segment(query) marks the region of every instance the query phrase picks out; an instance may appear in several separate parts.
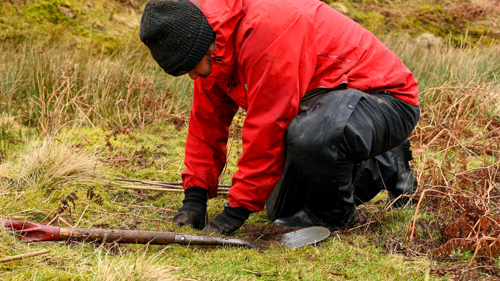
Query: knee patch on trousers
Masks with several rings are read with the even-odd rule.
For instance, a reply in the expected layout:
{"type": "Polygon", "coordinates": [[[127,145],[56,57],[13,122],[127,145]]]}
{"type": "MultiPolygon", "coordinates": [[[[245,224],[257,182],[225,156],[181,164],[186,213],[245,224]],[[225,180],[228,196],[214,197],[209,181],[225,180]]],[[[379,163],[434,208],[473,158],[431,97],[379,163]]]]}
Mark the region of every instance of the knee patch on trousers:
{"type": "Polygon", "coordinates": [[[300,170],[307,174],[316,175],[325,175],[330,173],[335,170],[337,159],[339,144],[345,127],[348,120],[359,101],[366,93],[353,89],[348,89],[329,92],[317,100],[315,104],[308,110],[298,115],[290,124],[287,130],[287,135],[286,139],[288,152],[294,162],[300,170]]]}

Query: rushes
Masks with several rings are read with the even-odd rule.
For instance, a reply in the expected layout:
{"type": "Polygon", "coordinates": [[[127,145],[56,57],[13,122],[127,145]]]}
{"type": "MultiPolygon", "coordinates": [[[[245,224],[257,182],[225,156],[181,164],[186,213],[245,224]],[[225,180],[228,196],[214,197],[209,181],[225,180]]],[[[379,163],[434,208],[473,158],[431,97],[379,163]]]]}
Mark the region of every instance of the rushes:
{"type": "MultiPolygon", "coordinates": [[[[39,46],[27,42],[21,50],[1,45],[0,60],[10,62],[0,65],[0,107],[12,116],[19,116],[24,124],[37,126],[39,133],[48,134],[74,119],[83,119],[88,126],[121,127],[133,125],[140,126],[154,124],[166,119],[177,123],[187,121],[192,93],[192,83],[188,77],[172,78],[165,74],[151,58],[146,48],[135,41],[131,41],[115,52],[112,56],[92,55],[64,45],[64,43],[39,46]]],[[[422,47],[415,43],[415,39],[409,37],[405,40],[387,37],[383,40],[392,50],[396,52],[413,72],[418,81],[422,93],[420,101],[424,107],[441,99],[441,91],[431,90],[445,85],[452,87],[467,85],[480,85],[482,90],[497,98],[500,92],[500,83],[497,76],[500,71],[500,46],[485,48],[480,46],[458,49],[452,48],[445,43],[430,48],[422,47]]],[[[499,112],[499,106],[491,107],[491,112],[499,112]]]]}
{"type": "MultiPolygon", "coordinates": [[[[403,61],[412,71],[418,81],[420,92],[420,102],[423,107],[442,101],[441,92],[435,90],[445,85],[448,89],[451,87],[457,87],[457,96],[459,99],[458,93],[465,87],[474,87],[479,86],[482,92],[486,92],[492,97],[497,99],[500,94],[500,81],[499,77],[500,69],[500,46],[498,45],[487,47],[478,45],[459,49],[451,47],[449,42],[438,45],[431,48],[422,47],[415,43],[415,39],[408,37],[404,40],[388,37],[384,41],[391,49],[399,55],[403,61]]],[[[497,112],[499,107],[491,103],[488,109],[497,112]]],[[[480,95],[481,98],[485,96],[480,95]]]]}
{"type": "Polygon", "coordinates": [[[129,125],[141,125],[155,123],[168,118],[184,119],[188,112],[191,93],[191,82],[185,78],[175,79],[167,77],[150,57],[145,47],[134,42],[130,42],[111,56],[84,54],[80,51],[61,44],[46,45],[39,47],[26,42],[22,51],[1,46],[0,61],[7,61],[11,63],[0,65],[0,108],[4,109],[11,115],[20,116],[25,124],[37,126],[39,133],[49,134],[72,120],[83,119],[88,126],[122,127],[129,125]]]}

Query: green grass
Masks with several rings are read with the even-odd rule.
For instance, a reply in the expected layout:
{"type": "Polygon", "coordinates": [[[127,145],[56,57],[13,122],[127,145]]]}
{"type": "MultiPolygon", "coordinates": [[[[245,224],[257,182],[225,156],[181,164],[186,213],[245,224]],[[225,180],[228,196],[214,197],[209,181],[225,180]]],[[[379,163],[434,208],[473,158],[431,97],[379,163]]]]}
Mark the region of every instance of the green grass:
{"type": "MultiPolygon", "coordinates": [[[[125,280],[124,277],[134,280],[162,280],[166,269],[173,279],[188,278],[199,280],[327,280],[331,279],[378,280],[424,280],[428,269],[434,263],[422,257],[409,257],[396,253],[389,253],[384,249],[382,239],[374,244],[375,237],[380,236],[380,240],[388,231],[382,228],[378,234],[371,229],[367,235],[353,234],[335,234],[324,242],[316,246],[308,246],[298,249],[275,248],[262,252],[254,250],[229,247],[167,246],[123,245],[117,248],[101,247],[91,243],[72,245],[65,245],[61,242],[22,244],[4,230],[0,232],[2,239],[0,250],[5,255],[13,255],[47,248],[51,249],[51,253],[45,256],[2,264],[2,277],[7,280],[46,279],[55,278],[59,280],[101,280],[125,280]],[[111,273],[103,277],[103,271],[111,273]],[[144,276],[149,272],[151,279],[144,276]]],[[[90,222],[99,222],[98,216],[102,215],[105,223],[112,227],[152,230],[179,231],[197,233],[187,227],[179,228],[169,222],[164,222],[157,212],[148,209],[138,210],[123,208],[114,209],[107,205],[102,209],[94,207],[87,212],[80,227],[87,227],[90,222]],[[142,222],[137,226],[138,220],[142,222]]],[[[388,214],[388,219],[382,223],[387,229],[400,228],[401,223],[411,217],[411,212],[399,211],[388,214]]],[[[266,219],[263,213],[252,214],[249,223],[263,223],[266,219]]],[[[80,215],[84,202],[78,202],[74,218],[80,215]]],[[[12,213],[13,207],[2,207],[2,214],[12,213]]],[[[34,209],[24,213],[28,219],[33,220],[29,215],[34,209]]],[[[216,201],[219,210],[223,200],[216,201]]],[[[139,202],[148,206],[149,201],[139,202]]],[[[177,202],[181,201],[178,196],[174,196],[177,202]]]]}
{"type": "MultiPolygon", "coordinates": [[[[19,242],[5,230],[1,230],[0,252],[3,257],[48,248],[53,251],[48,255],[0,265],[2,269],[1,277],[7,280],[46,279],[54,278],[59,280],[104,280],[103,269],[111,280],[124,280],[123,276],[133,280],[150,280],[166,278],[189,278],[199,280],[336,280],[347,279],[380,280],[426,280],[426,276],[438,281],[438,276],[429,275],[429,270],[438,267],[436,262],[421,256],[404,256],[404,239],[415,212],[414,208],[391,211],[382,211],[386,198],[384,193],[365,206],[369,213],[379,218],[380,222],[351,232],[335,234],[323,243],[295,250],[277,247],[263,252],[232,247],[168,246],[123,245],[118,247],[100,246],[90,243],[65,245],[61,242],[25,244],[19,242]],[[150,279],[143,277],[149,273],[150,279]]],[[[45,187],[0,185],[0,219],[13,219],[39,222],[60,204],[60,200],[74,190],[78,196],[71,214],[67,211],[63,212],[62,217],[73,225],[82,217],[79,227],[92,227],[200,233],[187,227],[178,227],[170,221],[173,212],[166,212],[159,209],[136,208],[130,205],[153,206],[174,209],[181,207],[182,195],[149,191],[139,192],[120,188],[117,181],[112,186],[104,183],[91,185],[103,199],[104,204],[100,205],[86,197],[86,186],[66,186],[49,192],[45,187]]],[[[169,124],[159,124],[137,129],[124,134],[117,134],[100,128],[82,127],[59,131],[57,137],[75,148],[97,153],[105,163],[109,159],[121,154],[128,161],[111,168],[114,172],[108,179],[116,175],[134,178],[180,181],[179,167],[182,163],[182,149],[187,129],[178,130],[176,126],[169,124]],[[172,164],[146,167],[135,159],[137,150],[145,153],[146,159],[161,163],[165,161],[172,164]]],[[[210,218],[222,211],[222,206],[226,199],[222,197],[210,201],[208,210],[210,218]]],[[[252,214],[247,223],[261,225],[268,223],[265,212],[252,214]]],[[[439,238],[439,233],[432,229],[430,237],[421,227],[416,230],[421,239],[439,238]]],[[[417,217],[424,222],[431,222],[435,219],[432,213],[420,212],[417,217]]],[[[463,253],[463,260],[470,260],[472,253],[463,253]]],[[[233,235],[241,238],[245,233],[241,230],[233,235]]],[[[15,163],[15,157],[4,162],[15,163]]]]}

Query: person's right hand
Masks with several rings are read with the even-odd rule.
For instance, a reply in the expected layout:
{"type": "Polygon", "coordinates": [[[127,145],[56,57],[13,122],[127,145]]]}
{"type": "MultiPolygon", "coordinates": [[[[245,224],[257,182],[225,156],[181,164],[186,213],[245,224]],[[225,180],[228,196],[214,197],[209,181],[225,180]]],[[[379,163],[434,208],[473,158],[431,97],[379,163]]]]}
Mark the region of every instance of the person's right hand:
{"type": "Polygon", "coordinates": [[[208,190],[198,187],[193,186],[186,189],[185,192],[185,198],[183,201],[183,206],[178,210],[177,214],[173,217],[173,222],[181,226],[188,225],[196,229],[201,230],[204,228],[207,220],[207,210],[208,190]]]}

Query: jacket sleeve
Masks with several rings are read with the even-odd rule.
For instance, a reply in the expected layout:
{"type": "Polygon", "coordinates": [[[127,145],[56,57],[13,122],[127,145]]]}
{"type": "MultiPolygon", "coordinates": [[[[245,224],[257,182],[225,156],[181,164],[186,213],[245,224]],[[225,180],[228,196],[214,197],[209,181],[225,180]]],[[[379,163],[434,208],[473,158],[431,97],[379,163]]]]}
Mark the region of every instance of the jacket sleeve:
{"type": "Polygon", "coordinates": [[[293,5],[280,5],[263,7],[254,17],[249,16],[240,23],[244,36],[238,58],[238,64],[246,80],[248,108],[242,131],[243,154],[238,161],[238,169],[233,176],[232,188],[229,193],[229,203],[231,207],[244,207],[253,211],[263,210],[265,203],[282,174],[285,160],[285,147],[284,138],[287,126],[298,113],[300,101],[313,75],[316,62],[316,52],[315,33],[312,23],[293,5]]]}
{"type": "Polygon", "coordinates": [[[209,190],[209,197],[215,197],[217,193],[218,178],[226,162],[227,143],[230,124],[238,108],[237,104],[215,85],[211,90],[202,90],[203,78],[199,78],[195,80],[194,87],[193,102],[191,110],[188,130],[188,134],[185,147],[185,157],[184,161],[186,168],[182,173],[183,185],[185,189],[195,185],[209,190]]]}

